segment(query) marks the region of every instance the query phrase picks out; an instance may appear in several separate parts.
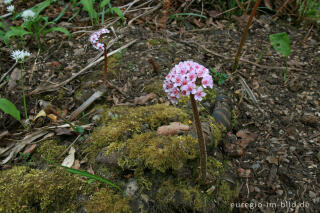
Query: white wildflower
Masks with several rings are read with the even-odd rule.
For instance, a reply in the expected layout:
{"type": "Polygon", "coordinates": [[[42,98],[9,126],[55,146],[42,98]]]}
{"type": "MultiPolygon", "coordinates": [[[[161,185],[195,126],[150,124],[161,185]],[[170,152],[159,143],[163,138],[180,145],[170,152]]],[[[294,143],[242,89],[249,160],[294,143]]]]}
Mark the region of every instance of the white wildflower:
{"type": "Polygon", "coordinates": [[[12,52],[11,57],[19,63],[23,63],[25,58],[31,55],[28,51],[22,50],[16,50],[12,52]]]}
{"type": "Polygon", "coordinates": [[[14,5],[11,5],[7,7],[7,11],[11,13],[15,12],[14,11],[14,7],[15,9],[14,5]]]}
{"type": "Polygon", "coordinates": [[[29,21],[33,19],[35,15],[35,13],[31,10],[27,10],[22,13],[22,17],[24,20],[25,21],[29,21]]]}
{"type": "Polygon", "coordinates": [[[11,4],[12,0],[4,0],[4,4],[8,5],[11,4]]]}

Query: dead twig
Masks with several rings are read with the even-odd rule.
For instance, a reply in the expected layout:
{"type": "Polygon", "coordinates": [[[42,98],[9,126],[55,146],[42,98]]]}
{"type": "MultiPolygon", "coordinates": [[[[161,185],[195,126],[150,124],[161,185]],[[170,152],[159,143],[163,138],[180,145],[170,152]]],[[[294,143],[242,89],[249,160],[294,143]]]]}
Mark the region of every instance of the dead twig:
{"type": "MultiPolygon", "coordinates": [[[[286,70],[287,68],[285,67],[270,66],[266,66],[258,64],[254,62],[249,61],[245,59],[240,58],[239,61],[251,64],[260,68],[265,69],[271,70],[275,69],[282,70],[286,70]]],[[[199,44],[196,45],[198,45],[203,49],[209,53],[216,56],[221,57],[227,60],[234,60],[233,58],[222,55],[213,51],[209,50],[203,46],[199,44]]],[[[304,71],[302,69],[296,68],[288,67],[288,70],[304,71]]]]}
{"type": "Polygon", "coordinates": [[[78,135],[77,137],[65,150],[59,155],[57,159],[59,160],[70,148],[70,147],[76,143],[81,136],[82,135],[78,135]]]}
{"type": "Polygon", "coordinates": [[[133,23],[132,22],[141,17],[152,13],[157,10],[162,6],[162,3],[159,3],[150,10],[146,12],[135,17],[128,22],[128,26],[129,26],[133,23]]]}
{"type": "MultiPolygon", "coordinates": [[[[36,94],[44,92],[53,91],[60,87],[65,85],[69,83],[71,81],[76,78],[80,75],[84,74],[87,70],[96,65],[103,60],[104,60],[104,57],[100,57],[99,59],[91,63],[84,68],[80,71],[68,79],[56,85],[49,86],[47,85],[40,86],[34,90],[27,94],[30,95],[36,94]]],[[[107,56],[109,57],[114,54],[130,46],[138,40],[136,39],[135,39],[123,46],[109,53],[108,54],[107,56]]]]}

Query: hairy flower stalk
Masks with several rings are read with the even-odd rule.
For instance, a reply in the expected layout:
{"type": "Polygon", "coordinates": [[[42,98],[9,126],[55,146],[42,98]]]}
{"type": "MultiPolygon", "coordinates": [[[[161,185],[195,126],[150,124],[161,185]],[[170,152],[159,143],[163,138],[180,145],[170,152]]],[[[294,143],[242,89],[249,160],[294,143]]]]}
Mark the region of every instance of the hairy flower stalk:
{"type": "Polygon", "coordinates": [[[23,65],[25,58],[31,55],[28,51],[22,50],[14,50],[11,55],[14,60],[16,60],[17,63],[20,63],[21,67],[21,71],[20,69],[21,75],[21,82],[22,92],[24,104],[25,118],[28,119],[27,109],[26,104],[26,100],[24,88],[24,80],[22,71],[23,69],[23,65]]]}
{"type": "Polygon", "coordinates": [[[177,103],[180,96],[185,96],[190,95],[194,117],[198,138],[200,153],[200,160],[202,181],[204,182],[206,179],[206,173],[207,168],[206,164],[207,158],[206,151],[206,147],[201,126],[199,115],[197,107],[196,100],[201,101],[206,94],[202,89],[208,87],[213,88],[213,80],[210,74],[208,69],[201,65],[195,62],[191,61],[184,61],[175,66],[167,76],[164,82],[163,87],[169,99],[173,103],[177,103]]]}
{"type": "Polygon", "coordinates": [[[100,29],[99,31],[92,33],[89,39],[89,40],[92,44],[94,48],[100,50],[100,51],[104,51],[104,82],[107,88],[107,85],[108,87],[106,78],[107,72],[107,49],[106,45],[102,42],[102,36],[100,35],[105,34],[110,32],[110,31],[106,29],[100,29]]]}

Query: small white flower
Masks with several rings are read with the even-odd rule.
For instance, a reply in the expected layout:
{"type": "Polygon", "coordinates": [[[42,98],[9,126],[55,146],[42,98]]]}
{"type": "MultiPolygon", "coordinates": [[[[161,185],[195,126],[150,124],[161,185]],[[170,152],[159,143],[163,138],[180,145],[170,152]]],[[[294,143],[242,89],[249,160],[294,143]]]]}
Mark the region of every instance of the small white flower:
{"type": "Polygon", "coordinates": [[[100,29],[100,30],[93,33],[91,35],[89,39],[89,40],[92,44],[94,48],[100,50],[104,50],[104,44],[100,43],[99,44],[99,39],[102,34],[105,34],[110,32],[109,30],[105,29],[100,29]]]}
{"type": "Polygon", "coordinates": [[[27,57],[31,55],[28,51],[22,50],[16,50],[12,52],[11,57],[17,61],[15,62],[22,63],[23,63],[26,56],[27,57]]]}
{"type": "Polygon", "coordinates": [[[35,15],[35,13],[31,10],[27,10],[22,13],[22,17],[24,20],[25,21],[29,21],[33,19],[35,15]]]}
{"type": "Polygon", "coordinates": [[[8,5],[11,4],[12,0],[4,0],[4,4],[8,5]]]}
{"type": "Polygon", "coordinates": [[[11,13],[14,12],[14,7],[15,9],[14,5],[11,5],[7,7],[7,11],[11,13]]]}

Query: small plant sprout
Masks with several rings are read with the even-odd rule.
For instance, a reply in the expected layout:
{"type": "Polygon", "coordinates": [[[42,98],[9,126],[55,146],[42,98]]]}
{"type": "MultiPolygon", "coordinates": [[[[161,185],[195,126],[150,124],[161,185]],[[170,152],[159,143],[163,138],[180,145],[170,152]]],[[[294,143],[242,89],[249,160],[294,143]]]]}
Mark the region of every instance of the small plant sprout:
{"type": "Polygon", "coordinates": [[[15,8],[14,5],[11,5],[7,7],[7,11],[11,13],[13,13],[15,8]]]}
{"type": "Polygon", "coordinates": [[[107,88],[107,85],[108,87],[106,78],[107,72],[107,47],[102,41],[102,35],[105,34],[109,33],[110,31],[106,29],[100,29],[100,30],[93,33],[91,35],[89,39],[89,40],[95,49],[102,51],[104,51],[104,82],[107,88]]]}
{"type": "Polygon", "coordinates": [[[282,55],[285,56],[286,62],[286,70],[283,77],[284,81],[286,80],[288,69],[288,64],[287,62],[289,57],[291,53],[290,43],[290,39],[287,33],[285,32],[280,33],[272,34],[269,36],[270,42],[275,50],[282,55]]]}
{"type": "Polygon", "coordinates": [[[201,101],[206,94],[202,89],[208,87],[213,88],[213,80],[210,74],[209,75],[209,70],[202,65],[192,61],[184,61],[175,66],[167,76],[164,82],[163,87],[169,99],[173,103],[177,103],[180,96],[190,96],[194,117],[197,132],[200,151],[200,159],[202,179],[203,183],[206,179],[206,160],[207,162],[206,148],[201,125],[198,111],[197,107],[196,100],[201,101]]]}
{"type": "Polygon", "coordinates": [[[21,80],[22,92],[24,103],[25,118],[28,119],[27,109],[26,104],[26,99],[24,89],[24,81],[22,72],[23,68],[23,65],[26,57],[29,57],[31,55],[28,51],[22,50],[14,50],[11,55],[14,60],[18,63],[20,63],[21,67],[20,71],[21,73],[21,80]]]}
{"type": "Polygon", "coordinates": [[[8,5],[12,3],[12,0],[4,0],[4,2],[3,0],[4,4],[8,5]]]}

